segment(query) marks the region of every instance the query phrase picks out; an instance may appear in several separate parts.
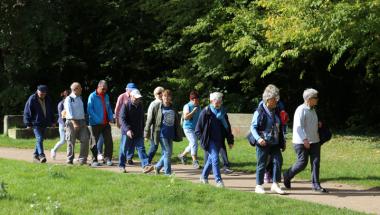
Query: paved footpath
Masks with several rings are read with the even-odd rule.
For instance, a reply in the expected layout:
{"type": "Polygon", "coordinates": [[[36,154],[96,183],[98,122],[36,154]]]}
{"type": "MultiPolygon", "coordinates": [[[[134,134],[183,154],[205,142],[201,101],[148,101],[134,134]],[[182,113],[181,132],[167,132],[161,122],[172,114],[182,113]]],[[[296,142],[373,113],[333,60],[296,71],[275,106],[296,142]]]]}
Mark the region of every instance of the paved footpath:
{"type": "MultiPolygon", "coordinates": [[[[310,182],[306,181],[296,180],[292,183],[292,189],[285,191],[289,194],[281,197],[295,199],[328,205],[340,208],[346,208],[358,211],[374,214],[380,214],[380,188],[366,189],[361,189],[360,187],[334,183],[323,183],[322,186],[328,189],[331,193],[327,194],[321,194],[311,191],[310,186],[310,182]]],[[[254,192],[255,182],[255,174],[250,174],[237,172],[230,175],[222,175],[226,188],[250,192],[254,192]]],[[[31,149],[21,149],[0,147],[0,158],[12,159],[32,162],[32,155],[33,153],[31,149]]],[[[179,178],[191,181],[195,183],[199,183],[200,170],[194,170],[191,165],[172,165],[172,169],[178,179],[179,178]]],[[[58,153],[56,160],[49,159],[50,155],[48,150],[47,152],[48,163],[65,164],[65,153],[58,153]]],[[[141,169],[138,163],[133,166],[127,166],[128,173],[141,173],[141,169]]],[[[119,172],[117,166],[108,167],[106,166],[101,166],[97,169],[119,172]]],[[[270,191],[270,184],[266,184],[265,189],[270,191]]],[[[209,179],[210,183],[214,184],[212,176],[209,179]]],[[[273,195],[269,191],[267,195],[273,195]]]]}

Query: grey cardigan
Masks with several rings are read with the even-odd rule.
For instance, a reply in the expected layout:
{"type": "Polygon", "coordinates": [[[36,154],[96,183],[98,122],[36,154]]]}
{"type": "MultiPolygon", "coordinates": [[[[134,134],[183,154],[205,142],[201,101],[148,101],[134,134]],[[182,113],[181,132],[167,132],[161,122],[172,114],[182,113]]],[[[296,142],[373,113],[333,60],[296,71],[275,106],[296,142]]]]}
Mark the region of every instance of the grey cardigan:
{"type": "MultiPolygon", "coordinates": [[[[153,137],[155,144],[159,144],[161,126],[162,124],[162,106],[163,106],[162,102],[160,102],[155,104],[152,108],[148,110],[147,116],[147,120],[145,126],[144,133],[144,137],[149,139],[153,137]]],[[[174,124],[175,132],[175,136],[173,140],[177,142],[182,141],[182,129],[180,125],[180,121],[179,116],[177,110],[173,109],[176,113],[175,116],[175,120],[174,124]]]]}

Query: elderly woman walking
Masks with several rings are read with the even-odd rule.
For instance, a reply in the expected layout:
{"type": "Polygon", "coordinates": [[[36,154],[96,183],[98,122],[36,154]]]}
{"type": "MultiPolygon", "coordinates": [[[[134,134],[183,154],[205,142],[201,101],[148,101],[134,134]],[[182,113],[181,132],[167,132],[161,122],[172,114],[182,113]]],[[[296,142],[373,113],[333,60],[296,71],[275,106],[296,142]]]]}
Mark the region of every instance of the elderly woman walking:
{"type": "Polygon", "coordinates": [[[228,144],[231,149],[234,143],[234,136],[232,135],[231,128],[226,111],[225,110],[222,105],[222,100],[223,94],[219,92],[215,92],[210,94],[210,100],[211,104],[203,109],[200,115],[198,122],[196,126],[195,132],[200,141],[202,147],[208,154],[208,159],[207,159],[200,178],[201,183],[208,184],[208,177],[211,171],[213,172],[215,179],[217,187],[224,187],[219,167],[219,156],[220,149],[224,143],[225,139],[227,139],[228,144]]]}
{"type": "Polygon", "coordinates": [[[278,111],[275,110],[280,97],[278,88],[273,85],[269,85],[264,91],[263,96],[263,102],[259,104],[258,109],[254,112],[250,130],[251,130],[253,136],[257,142],[256,153],[257,158],[256,179],[256,184],[255,193],[264,194],[265,192],[263,185],[264,181],[264,175],[268,158],[273,162],[273,183],[270,191],[280,194],[286,194],[280,187],[279,183],[281,180],[281,169],[283,160],[281,150],[285,150],[285,139],[282,131],[282,127],[280,117],[278,111]]]}
{"type": "Polygon", "coordinates": [[[307,165],[310,156],[311,169],[312,173],[312,189],[317,192],[323,193],[327,193],[328,191],[321,187],[319,179],[320,159],[320,151],[321,147],[320,142],[318,131],[319,124],[317,114],[314,107],[318,104],[318,91],[314,89],[306,89],[303,94],[304,103],[297,108],[294,115],[293,128],[293,142],[295,151],[297,155],[297,162],[284,173],[284,184],[286,188],[291,188],[291,180],[295,175],[304,170],[307,165]]]}

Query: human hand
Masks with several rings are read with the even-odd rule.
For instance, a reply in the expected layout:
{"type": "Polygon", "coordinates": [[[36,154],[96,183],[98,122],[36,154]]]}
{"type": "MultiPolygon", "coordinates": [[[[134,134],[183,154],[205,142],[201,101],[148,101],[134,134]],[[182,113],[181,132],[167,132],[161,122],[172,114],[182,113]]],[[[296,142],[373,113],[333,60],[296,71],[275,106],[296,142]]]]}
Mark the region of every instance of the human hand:
{"type": "Polygon", "coordinates": [[[266,146],[266,141],[264,139],[260,138],[258,142],[260,144],[258,145],[265,146],[266,146]]]}
{"type": "Polygon", "coordinates": [[[232,149],[234,145],[233,144],[229,144],[229,148],[232,149]]]}
{"type": "Polygon", "coordinates": [[[310,149],[310,141],[309,143],[308,139],[304,139],[306,140],[303,140],[305,149],[310,149]]]}
{"type": "Polygon", "coordinates": [[[127,136],[131,139],[133,139],[133,132],[130,130],[127,131],[127,136]]]}

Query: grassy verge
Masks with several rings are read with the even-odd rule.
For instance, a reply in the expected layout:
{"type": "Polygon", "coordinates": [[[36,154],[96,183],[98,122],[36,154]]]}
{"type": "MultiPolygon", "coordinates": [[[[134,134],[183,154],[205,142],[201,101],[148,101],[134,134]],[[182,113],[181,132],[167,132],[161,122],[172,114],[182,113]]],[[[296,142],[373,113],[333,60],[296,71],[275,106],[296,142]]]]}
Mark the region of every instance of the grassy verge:
{"type": "Polygon", "coordinates": [[[0,168],[2,172],[0,182],[6,182],[6,194],[0,197],[0,214],[211,214],[318,214],[359,214],[359,213],[344,209],[338,209],[326,206],[268,195],[257,195],[253,193],[242,192],[224,189],[218,189],[212,186],[195,184],[174,178],[160,176],[146,175],[120,174],[92,169],[86,167],[70,166],[44,165],[34,164],[25,162],[0,159],[0,168]]]}
{"type": "MultiPolygon", "coordinates": [[[[380,187],[380,138],[376,137],[355,136],[345,135],[336,135],[333,139],[322,147],[321,158],[321,172],[320,177],[322,181],[334,181],[349,184],[361,185],[365,187],[380,187]]],[[[230,160],[232,163],[232,168],[235,170],[250,172],[254,172],[256,168],[256,158],[255,149],[248,144],[245,139],[238,139],[233,149],[228,151],[230,160]]],[[[34,140],[15,140],[2,136],[0,138],[0,146],[8,146],[22,148],[34,148],[34,140]]],[[[296,161],[296,156],[292,144],[288,144],[288,148],[283,154],[284,159],[283,170],[288,168],[296,161]]],[[[174,143],[172,159],[174,163],[179,162],[177,156],[184,148],[188,143],[186,140],[182,142],[174,143]]],[[[297,178],[310,180],[310,164],[307,169],[299,174],[297,178]]],[[[45,149],[51,149],[58,140],[45,140],[45,149]]],[[[118,158],[119,140],[116,140],[114,146],[114,157],[118,158]]],[[[203,155],[203,150],[199,149],[198,152],[201,162],[203,155]]],[[[160,154],[159,151],[154,160],[159,160],[160,154]]],[[[63,146],[59,151],[65,151],[67,146],[63,146]]],[[[145,143],[148,151],[149,144],[145,143]]],[[[188,155],[189,164],[191,159],[188,155]]],[[[138,159],[136,152],[135,159],[138,159]]],[[[287,143],[291,143],[290,138],[287,143]]]]}

